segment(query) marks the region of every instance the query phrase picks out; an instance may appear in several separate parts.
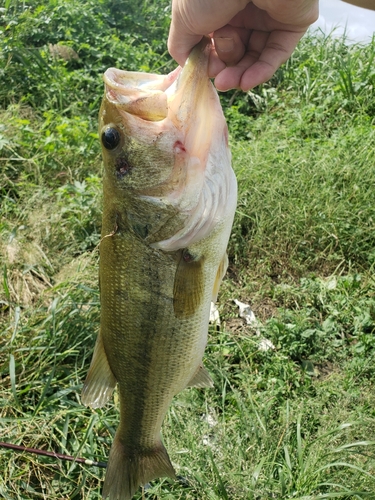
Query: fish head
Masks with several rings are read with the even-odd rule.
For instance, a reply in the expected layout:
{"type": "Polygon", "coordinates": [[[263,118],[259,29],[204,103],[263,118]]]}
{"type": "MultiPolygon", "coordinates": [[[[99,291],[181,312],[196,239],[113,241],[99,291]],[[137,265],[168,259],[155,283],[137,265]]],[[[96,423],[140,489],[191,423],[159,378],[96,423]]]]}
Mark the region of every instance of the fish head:
{"type": "Polygon", "coordinates": [[[179,67],[167,75],[161,75],[124,71],[113,68],[108,69],[104,74],[105,94],[100,112],[99,135],[101,140],[105,170],[105,181],[111,196],[153,203],[155,210],[162,212],[164,207],[173,208],[176,218],[171,217],[168,209],[168,231],[157,231],[161,239],[154,238],[153,245],[167,251],[173,251],[205,237],[228,208],[228,201],[234,212],[236,200],[236,183],[231,166],[227,127],[217,93],[208,77],[208,57],[212,44],[206,37],[193,50],[183,68],[179,67]]]}

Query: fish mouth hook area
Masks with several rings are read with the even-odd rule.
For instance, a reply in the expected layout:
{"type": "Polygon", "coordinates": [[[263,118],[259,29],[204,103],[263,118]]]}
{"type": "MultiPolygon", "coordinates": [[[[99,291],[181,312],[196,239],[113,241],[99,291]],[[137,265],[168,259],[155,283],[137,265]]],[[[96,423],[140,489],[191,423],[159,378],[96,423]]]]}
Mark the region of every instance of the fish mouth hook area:
{"type": "Polygon", "coordinates": [[[181,94],[177,101],[177,106],[183,101],[186,88],[197,89],[208,80],[208,59],[212,44],[210,38],[205,37],[193,48],[183,67],[179,66],[167,75],[162,75],[138,72],[126,71],[111,67],[104,73],[103,78],[105,85],[105,94],[108,101],[128,113],[151,122],[160,121],[166,118],[171,110],[171,105],[176,95],[181,94]]]}

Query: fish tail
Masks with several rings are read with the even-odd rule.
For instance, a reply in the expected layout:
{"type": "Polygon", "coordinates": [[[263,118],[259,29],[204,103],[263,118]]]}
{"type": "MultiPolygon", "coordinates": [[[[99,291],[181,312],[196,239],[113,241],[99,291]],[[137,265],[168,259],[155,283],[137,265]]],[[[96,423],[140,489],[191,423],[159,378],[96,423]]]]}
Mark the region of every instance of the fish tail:
{"type": "Polygon", "coordinates": [[[140,486],[145,484],[154,479],[167,476],[167,477],[176,478],[175,472],[165,448],[160,440],[155,446],[149,449],[139,450],[127,450],[116,434],[111,448],[102,495],[103,499],[109,498],[111,500],[130,500],[140,486]]]}

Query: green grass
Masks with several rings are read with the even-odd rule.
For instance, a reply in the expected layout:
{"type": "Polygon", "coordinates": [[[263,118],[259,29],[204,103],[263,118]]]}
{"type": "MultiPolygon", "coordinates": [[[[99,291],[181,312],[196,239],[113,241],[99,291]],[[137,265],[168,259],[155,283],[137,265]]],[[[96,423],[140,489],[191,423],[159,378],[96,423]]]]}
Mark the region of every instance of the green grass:
{"type": "MultiPolygon", "coordinates": [[[[358,499],[375,498],[375,282],[375,202],[374,41],[362,47],[331,37],[306,37],[291,58],[270,82],[248,93],[230,92],[221,96],[229,127],[234,166],[239,182],[239,202],[229,249],[230,267],[219,296],[221,331],[211,328],[205,362],[215,382],[214,390],[187,389],[174,399],[163,428],[164,439],[180,479],[154,481],[144,493],[144,499],[219,500],[312,499],[325,498],[358,499]],[[259,321],[260,336],[239,317],[233,298],[250,303],[259,321]],[[263,337],[273,342],[275,350],[259,350],[263,337]]],[[[110,65],[133,70],[165,72],[174,67],[165,50],[169,19],[169,2],[144,2],[141,9],[134,2],[90,1],[81,2],[54,0],[30,3],[7,0],[2,11],[0,46],[0,198],[0,440],[106,462],[118,420],[117,397],[102,410],[93,411],[82,406],[79,395],[91,358],[99,321],[99,299],[97,277],[101,206],[101,163],[96,119],[102,92],[101,74],[110,65]],[[80,58],[64,59],[51,55],[48,43],[72,48],[80,58]]],[[[104,470],[0,448],[0,497],[6,499],[100,499],[104,470]]]]}

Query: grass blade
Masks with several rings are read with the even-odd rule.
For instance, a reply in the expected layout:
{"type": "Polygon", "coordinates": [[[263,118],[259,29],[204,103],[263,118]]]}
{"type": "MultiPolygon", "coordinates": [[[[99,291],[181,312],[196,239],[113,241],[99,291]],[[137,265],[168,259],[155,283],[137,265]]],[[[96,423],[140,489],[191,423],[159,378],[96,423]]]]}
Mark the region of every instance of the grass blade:
{"type": "Polygon", "coordinates": [[[20,403],[18,399],[16,387],[16,380],[15,363],[15,359],[13,354],[10,354],[9,365],[9,371],[11,383],[11,388],[13,396],[15,402],[18,407],[20,406],[20,403]]]}

